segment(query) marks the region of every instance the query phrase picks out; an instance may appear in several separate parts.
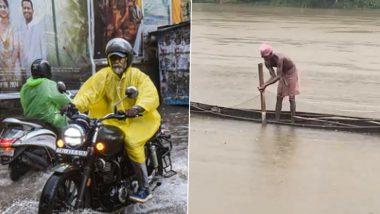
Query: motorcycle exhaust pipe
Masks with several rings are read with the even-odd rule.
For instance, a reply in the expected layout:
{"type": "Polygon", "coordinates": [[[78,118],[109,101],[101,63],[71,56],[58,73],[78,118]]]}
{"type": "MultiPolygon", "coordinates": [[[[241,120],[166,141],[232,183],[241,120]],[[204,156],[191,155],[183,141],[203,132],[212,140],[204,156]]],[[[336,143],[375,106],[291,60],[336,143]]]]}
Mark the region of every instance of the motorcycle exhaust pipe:
{"type": "Polygon", "coordinates": [[[31,152],[25,151],[23,157],[22,156],[22,161],[31,166],[34,168],[39,169],[37,170],[42,170],[46,169],[49,165],[49,163],[43,158],[31,152]]]}

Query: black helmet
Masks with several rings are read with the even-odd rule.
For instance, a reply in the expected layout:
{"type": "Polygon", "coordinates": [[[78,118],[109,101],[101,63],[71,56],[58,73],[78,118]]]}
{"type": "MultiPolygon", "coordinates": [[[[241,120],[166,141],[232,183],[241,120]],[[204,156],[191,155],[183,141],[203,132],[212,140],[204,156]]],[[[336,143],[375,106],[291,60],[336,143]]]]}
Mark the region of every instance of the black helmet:
{"type": "MultiPolygon", "coordinates": [[[[132,63],[134,56],[133,48],[132,47],[130,43],[126,40],[122,38],[113,38],[108,42],[106,46],[105,51],[108,60],[111,55],[117,55],[120,57],[127,57],[127,67],[129,67],[132,63]]],[[[109,59],[108,62],[110,65],[109,59]]]]}
{"type": "Polygon", "coordinates": [[[31,66],[31,73],[34,79],[35,78],[46,78],[51,79],[52,76],[51,71],[51,67],[48,61],[42,59],[38,59],[34,61],[31,66]]]}

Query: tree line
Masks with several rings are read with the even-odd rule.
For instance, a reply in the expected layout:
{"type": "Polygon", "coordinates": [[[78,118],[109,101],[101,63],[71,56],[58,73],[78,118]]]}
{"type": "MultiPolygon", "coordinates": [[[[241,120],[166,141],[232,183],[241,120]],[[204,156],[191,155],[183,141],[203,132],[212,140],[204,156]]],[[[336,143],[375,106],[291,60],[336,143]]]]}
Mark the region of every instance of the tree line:
{"type": "Polygon", "coordinates": [[[251,3],[268,5],[283,6],[293,6],[311,8],[367,8],[380,9],[380,0],[193,0],[194,3],[199,2],[206,2],[211,3],[209,2],[222,3],[251,3]]]}

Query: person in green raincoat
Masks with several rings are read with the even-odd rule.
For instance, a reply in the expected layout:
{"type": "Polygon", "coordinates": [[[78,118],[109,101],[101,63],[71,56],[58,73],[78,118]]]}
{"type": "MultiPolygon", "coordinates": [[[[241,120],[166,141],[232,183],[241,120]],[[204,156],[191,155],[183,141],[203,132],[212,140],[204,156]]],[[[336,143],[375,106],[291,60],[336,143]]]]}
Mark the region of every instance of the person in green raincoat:
{"type": "Polygon", "coordinates": [[[114,105],[124,97],[127,87],[134,86],[138,89],[138,96],[132,99],[128,98],[121,102],[117,107],[117,111],[123,111],[129,117],[133,117],[122,120],[113,120],[103,121],[107,124],[116,126],[125,132],[125,148],[137,175],[139,187],[137,192],[130,195],[130,200],[141,203],[143,203],[153,197],[148,187],[148,181],[147,168],[145,162],[145,155],[144,146],[147,142],[156,132],[159,128],[161,118],[157,110],[159,103],[159,98],[157,90],[150,78],[137,68],[131,66],[134,57],[132,47],[129,42],[122,38],[114,38],[109,41],[106,46],[106,54],[109,66],[102,69],[92,76],[83,84],[72,102],[80,112],[88,112],[89,117],[100,118],[114,111],[114,105]],[[134,117],[141,113],[142,117],[134,117]]]}
{"type": "Polygon", "coordinates": [[[26,82],[22,87],[20,93],[20,100],[23,110],[24,117],[30,119],[36,119],[41,120],[48,123],[53,126],[58,130],[62,128],[66,125],[66,117],[60,114],[60,109],[64,106],[70,103],[70,99],[65,95],[60,93],[57,88],[57,83],[51,80],[51,67],[48,61],[41,59],[37,59],[32,63],[31,68],[31,72],[32,76],[28,78],[26,82]]]}

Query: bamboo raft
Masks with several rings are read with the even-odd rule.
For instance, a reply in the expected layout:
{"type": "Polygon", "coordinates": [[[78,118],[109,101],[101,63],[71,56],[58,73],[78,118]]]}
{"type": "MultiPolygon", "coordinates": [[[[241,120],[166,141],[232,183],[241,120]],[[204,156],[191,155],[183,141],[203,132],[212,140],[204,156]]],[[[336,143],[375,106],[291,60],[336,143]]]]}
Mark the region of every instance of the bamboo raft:
{"type": "MultiPolygon", "coordinates": [[[[275,111],[266,111],[266,123],[270,124],[285,125],[297,127],[302,127],[324,129],[338,131],[344,131],[364,133],[380,133],[380,119],[364,118],[339,115],[304,112],[297,112],[296,114],[294,123],[291,123],[289,111],[281,111],[281,119],[278,121],[275,120],[275,111]]],[[[191,113],[222,117],[225,118],[235,119],[263,123],[262,110],[252,109],[241,109],[224,107],[199,103],[195,102],[190,102],[190,109],[191,113]]]]}

